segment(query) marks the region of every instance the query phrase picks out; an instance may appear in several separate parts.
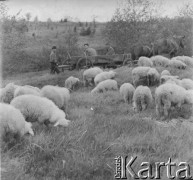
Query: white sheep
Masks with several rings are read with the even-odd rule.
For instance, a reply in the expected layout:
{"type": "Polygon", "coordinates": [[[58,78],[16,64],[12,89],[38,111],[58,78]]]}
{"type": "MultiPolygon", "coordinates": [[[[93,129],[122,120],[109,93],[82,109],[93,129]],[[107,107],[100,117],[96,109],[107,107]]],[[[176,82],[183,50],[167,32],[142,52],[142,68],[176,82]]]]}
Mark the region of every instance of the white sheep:
{"type": "Polygon", "coordinates": [[[168,113],[171,109],[172,106],[176,106],[179,108],[180,108],[182,104],[186,103],[190,103],[189,97],[188,99],[186,92],[188,92],[182,87],[176,84],[166,83],[161,85],[156,89],[155,94],[156,112],[156,113],[159,118],[163,113],[165,118],[168,117],[169,113],[168,113]]]}
{"type": "Polygon", "coordinates": [[[14,97],[21,96],[19,95],[32,94],[38,96],[40,96],[40,89],[32,86],[26,85],[24,86],[20,86],[15,89],[14,93],[14,97]]]}
{"type": "MultiPolygon", "coordinates": [[[[193,90],[191,89],[189,90],[187,90],[186,93],[186,102],[187,100],[188,98],[188,103],[192,105],[193,105],[193,90]]],[[[193,107],[192,110],[193,112],[193,107]]]]}
{"type": "Polygon", "coordinates": [[[149,87],[140,85],[140,86],[137,87],[134,93],[133,98],[133,107],[136,112],[145,110],[149,106],[152,104],[153,98],[151,93],[151,89],[150,91],[149,87]]]}
{"type": "Polygon", "coordinates": [[[180,80],[178,76],[169,76],[165,75],[161,77],[160,80],[161,84],[166,83],[171,83],[176,84],[182,87],[187,90],[193,89],[193,80],[186,78],[185,78],[181,80],[180,80]]]}
{"type": "Polygon", "coordinates": [[[3,89],[1,93],[1,102],[9,104],[14,97],[14,93],[17,87],[18,87],[20,86],[13,84],[15,83],[10,83],[6,85],[3,89]]]}
{"type": "Polygon", "coordinates": [[[165,57],[160,55],[155,55],[157,56],[153,56],[150,58],[155,66],[169,67],[167,66],[169,66],[169,62],[170,60],[169,59],[165,57]]]}
{"type": "Polygon", "coordinates": [[[47,85],[42,88],[40,93],[42,97],[45,97],[51,100],[60,108],[66,112],[67,107],[68,103],[68,102],[70,99],[70,93],[68,89],[63,87],[54,86],[50,85],[47,85]]]}
{"type": "Polygon", "coordinates": [[[181,61],[187,65],[187,66],[192,67],[193,67],[193,58],[188,56],[177,56],[171,59],[176,59],[181,61]]]}
{"type": "Polygon", "coordinates": [[[172,68],[182,69],[186,69],[187,65],[179,60],[175,59],[171,59],[169,62],[169,66],[172,68]]]}
{"type": "Polygon", "coordinates": [[[133,69],[132,72],[132,78],[134,86],[137,87],[139,85],[147,85],[148,83],[147,74],[150,69],[150,67],[137,67],[133,69]]]}
{"type": "Polygon", "coordinates": [[[179,80],[179,76],[166,75],[162,75],[160,78],[160,84],[162,84],[168,82],[170,79],[170,83],[172,81],[176,82],[177,80],[178,78],[179,80]]]}
{"type": "Polygon", "coordinates": [[[65,81],[65,87],[70,90],[74,90],[76,86],[77,86],[80,81],[79,78],[78,78],[72,76],[68,77],[65,81]]]}
{"type": "Polygon", "coordinates": [[[169,71],[168,70],[164,70],[161,72],[161,76],[166,75],[170,76],[171,75],[169,71]]]}
{"type": "Polygon", "coordinates": [[[28,133],[32,135],[33,137],[34,133],[31,127],[32,127],[32,124],[30,122],[26,122],[24,118],[24,117],[19,110],[12,106],[8,104],[0,103],[0,136],[2,137],[3,134],[8,131],[9,132],[18,133],[22,136],[28,133]]]}
{"type": "Polygon", "coordinates": [[[96,75],[104,71],[98,67],[92,67],[94,68],[90,68],[84,71],[83,74],[83,81],[85,86],[88,84],[93,84],[94,86],[94,79],[96,75]]]}
{"type": "Polygon", "coordinates": [[[186,78],[185,78],[181,80],[178,80],[178,83],[176,84],[178,84],[187,90],[193,90],[193,80],[186,78]]]}
{"type": "Polygon", "coordinates": [[[133,97],[133,96],[135,89],[133,85],[129,83],[125,83],[121,85],[120,89],[120,93],[123,98],[126,104],[127,103],[132,103],[133,97]]]}
{"type": "Polygon", "coordinates": [[[66,119],[66,115],[64,111],[60,110],[52,101],[46,98],[38,96],[30,95],[23,95],[15,98],[11,101],[11,105],[18,109],[19,109],[26,119],[28,121],[32,122],[37,121],[40,123],[47,123],[47,121],[50,123],[54,124],[54,126],[59,126],[57,125],[65,126],[65,127],[69,125],[70,121],[66,119]]]}
{"type": "Polygon", "coordinates": [[[91,94],[93,94],[107,91],[112,90],[118,90],[118,88],[117,81],[110,79],[106,79],[108,80],[105,80],[99,83],[91,92],[91,94]]]}
{"type": "Polygon", "coordinates": [[[107,72],[106,70],[106,72],[102,72],[96,75],[94,79],[94,81],[95,85],[96,85],[101,82],[108,79],[112,79],[115,78],[116,74],[116,72],[115,72],[111,70],[112,71],[107,72]]]}
{"type": "Polygon", "coordinates": [[[151,67],[153,66],[153,62],[150,60],[151,59],[147,57],[141,56],[138,61],[138,66],[142,66],[151,67]]]}
{"type": "Polygon", "coordinates": [[[158,85],[160,81],[160,75],[158,71],[154,68],[150,68],[150,69],[147,73],[148,82],[148,86],[158,85]]]}

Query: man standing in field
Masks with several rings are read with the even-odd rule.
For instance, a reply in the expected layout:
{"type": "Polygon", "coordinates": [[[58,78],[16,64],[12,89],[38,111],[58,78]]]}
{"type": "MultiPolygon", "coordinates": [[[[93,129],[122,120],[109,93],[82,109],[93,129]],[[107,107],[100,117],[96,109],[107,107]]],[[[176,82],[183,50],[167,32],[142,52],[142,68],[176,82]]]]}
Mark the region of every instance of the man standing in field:
{"type": "Polygon", "coordinates": [[[50,72],[51,74],[55,74],[55,71],[58,75],[60,71],[59,70],[57,66],[57,61],[56,50],[56,46],[53,46],[52,49],[50,56],[50,67],[51,71],[50,72]]]}

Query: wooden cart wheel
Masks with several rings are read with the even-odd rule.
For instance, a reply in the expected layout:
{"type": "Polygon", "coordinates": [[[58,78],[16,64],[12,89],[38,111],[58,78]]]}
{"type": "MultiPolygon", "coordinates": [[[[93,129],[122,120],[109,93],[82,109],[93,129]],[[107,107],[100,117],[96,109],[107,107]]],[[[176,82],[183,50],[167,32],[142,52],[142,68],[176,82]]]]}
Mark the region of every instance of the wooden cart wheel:
{"type": "Polygon", "coordinates": [[[132,67],[133,65],[133,60],[131,59],[125,59],[123,62],[123,66],[125,66],[132,67]]]}
{"type": "Polygon", "coordinates": [[[87,68],[91,67],[92,65],[93,67],[93,64],[91,60],[89,59],[87,59],[87,63],[85,58],[80,58],[76,64],[76,69],[79,70],[82,68],[86,67],[87,68]]]}

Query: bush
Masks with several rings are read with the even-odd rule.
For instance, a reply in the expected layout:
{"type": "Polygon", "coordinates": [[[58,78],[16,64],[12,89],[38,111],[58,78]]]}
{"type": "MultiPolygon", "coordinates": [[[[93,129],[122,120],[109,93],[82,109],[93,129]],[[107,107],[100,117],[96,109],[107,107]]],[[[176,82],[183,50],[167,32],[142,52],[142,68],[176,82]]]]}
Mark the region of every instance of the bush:
{"type": "Polygon", "coordinates": [[[89,27],[88,26],[85,30],[84,26],[81,30],[80,35],[83,36],[87,36],[91,34],[91,28],[89,27]]]}
{"type": "Polygon", "coordinates": [[[152,4],[150,0],[140,1],[142,0],[127,0],[125,6],[119,9],[117,9],[111,21],[107,23],[106,27],[104,32],[109,41],[110,41],[117,46],[122,48],[126,48],[127,50],[131,50],[134,45],[140,44],[145,45],[149,45],[159,39],[172,37],[174,35],[186,35],[186,47],[184,51],[178,53],[191,56],[192,52],[192,45],[191,39],[193,38],[192,27],[193,19],[189,16],[182,16],[171,18],[166,17],[162,18],[155,13],[154,4],[152,4]]]}

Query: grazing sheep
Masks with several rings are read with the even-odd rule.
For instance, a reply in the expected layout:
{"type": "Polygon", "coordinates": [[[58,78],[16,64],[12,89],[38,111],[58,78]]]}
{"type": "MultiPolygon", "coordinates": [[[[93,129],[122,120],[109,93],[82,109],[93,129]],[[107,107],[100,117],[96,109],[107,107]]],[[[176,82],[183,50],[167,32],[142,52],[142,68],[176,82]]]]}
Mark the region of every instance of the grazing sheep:
{"type": "Polygon", "coordinates": [[[185,63],[184,63],[179,60],[173,59],[169,61],[169,66],[172,68],[182,69],[186,69],[186,67],[187,67],[185,63]]]}
{"type": "MultiPolygon", "coordinates": [[[[191,89],[189,90],[187,90],[186,95],[186,102],[187,100],[188,98],[188,103],[192,105],[193,105],[193,90],[191,89]]],[[[193,112],[193,107],[192,110],[193,112]]]]}
{"type": "Polygon", "coordinates": [[[115,78],[116,72],[112,71],[108,71],[110,72],[103,72],[99,74],[96,75],[94,79],[95,85],[96,85],[101,82],[108,79],[112,79],[115,78]]]}
{"type": "Polygon", "coordinates": [[[147,85],[148,83],[147,74],[150,69],[150,67],[137,67],[133,69],[132,72],[132,78],[134,86],[137,87],[139,85],[147,85]]]}
{"type": "Polygon", "coordinates": [[[24,118],[24,117],[19,110],[12,106],[8,104],[0,103],[0,134],[1,138],[2,136],[5,132],[10,131],[8,132],[18,133],[22,136],[28,133],[32,135],[33,137],[34,133],[31,127],[33,125],[29,122],[26,122],[24,118]]]}
{"type": "Polygon", "coordinates": [[[162,84],[168,82],[169,80],[172,81],[176,82],[177,80],[178,78],[179,80],[179,76],[166,75],[162,75],[160,79],[160,84],[162,84]]]}
{"type": "Polygon", "coordinates": [[[94,79],[96,75],[103,72],[103,70],[98,67],[92,67],[94,68],[90,68],[84,71],[83,74],[83,78],[84,86],[86,86],[87,84],[91,84],[89,85],[93,84],[94,86],[94,79]]]}
{"type": "Polygon", "coordinates": [[[157,116],[160,117],[160,115],[164,114],[164,117],[167,118],[169,114],[169,110],[170,111],[172,106],[176,106],[179,108],[180,108],[182,104],[186,103],[190,103],[190,101],[188,97],[187,96],[186,90],[182,87],[178,85],[169,83],[164,83],[166,84],[161,85],[156,89],[155,94],[156,112],[157,116]]]}
{"type": "Polygon", "coordinates": [[[148,81],[148,86],[158,85],[160,81],[160,75],[158,71],[154,68],[152,68],[148,71],[147,75],[148,81]]]}
{"type": "Polygon", "coordinates": [[[182,87],[187,90],[193,89],[193,80],[186,78],[185,78],[181,80],[177,77],[179,76],[170,76],[164,75],[166,76],[162,76],[160,79],[161,84],[166,83],[171,83],[176,84],[182,87]]]}
{"type": "Polygon", "coordinates": [[[165,57],[160,55],[155,55],[157,56],[154,56],[150,58],[155,66],[169,67],[167,66],[169,66],[169,62],[170,60],[169,59],[165,57]]]}
{"type": "Polygon", "coordinates": [[[66,113],[61,110],[50,100],[46,98],[32,95],[23,95],[15,98],[11,101],[11,105],[18,109],[19,109],[26,119],[28,121],[32,122],[37,121],[40,123],[48,123],[45,121],[48,121],[50,123],[54,123],[54,126],[58,126],[59,125],[64,126],[68,126],[70,122],[70,121],[66,119],[66,113]]]}
{"type": "Polygon", "coordinates": [[[80,81],[79,78],[76,78],[72,76],[68,77],[65,81],[65,87],[70,90],[74,90],[76,86],[77,86],[80,81]]]}
{"type": "Polygon", "coordinates": [[[193,80],[186,78],[185,78],[181,80],[177,80],[179,81],[179,85],[187,90],[193,90],[193,80]]]}
{"type": "Polygon", "coordinates": [[[161,76],[166,75],[170,76],[171,75],[169,71],[168,70],[164,70],[161,72],[161,76]]]}
{"type": "Polygon", "coordinates": [[[118,86],[116,81],[111,79],[106,79],[108,80],[105,80],[99,83],[91,92],[91,94],[103,92],[111,90],[118,90],[118,86]]]}
{"type": "Polygon", "coordinates": [[[149,87],[145,86],[141,86],[141,85],[137,87],[134,93],[133,98],[133,107],[136,112],[145,110],[149,106],[152,104],[153,98],[151,93],[151,89],[150,91],[149,87]]]}
{"type": "Polygon", "coordinates": [[[120,89],[120,93],[121,95],[124,99],[125,103],[132,103],[133,96],[135,89],[132,84],[128,83],[125,83],[121,85],[120,89]]]}
{"type": "Polygon", "coordinates": [[[22,95],[28,94],[32,94],[38,96],[40,96],[40,89],[38,88],[26,85],[24,86],[20,86],[15,89],[14,96],[15,97],[22,95]]]}
{"type": "Polygon", "coordinates": [[[1,93],[1,102],[9,104],[14,97],[14,93],[17,87],[18,87],[20,86],[13,84],[15,83],[10,83],[6,85],[5,88],[4,87],[1,93]]]}
{"type": "Polygon", "coordinates": [[[153,63],[150,59],[150,58],[142,56],[141,56],[138,61],[138,66],[152,67],[153,65],[153,63]]]}
{"type": "Polygon", "coordinates": [[[192,57],[184,56],[177,56],[171,59],[175,59],[178,60],[186,64],[187,66],[192,67],[193,67],[193,58],[192,57]]]}
{"type": "Polygon", "coordinates": [[[42,88],[40,93],[42,97],[46,97],[47,98],[54,102],[57,106],[66,112],[66,107],[67,109],[68,102],[70,99],[70,93],[68,89],[63,87],[54,86],[50,85],[47,85],[42,88]]]}

